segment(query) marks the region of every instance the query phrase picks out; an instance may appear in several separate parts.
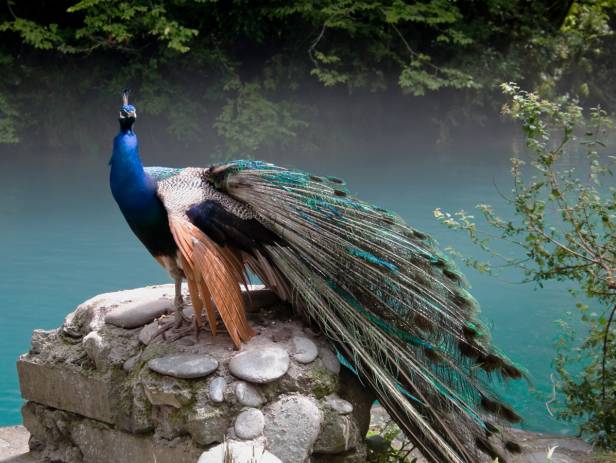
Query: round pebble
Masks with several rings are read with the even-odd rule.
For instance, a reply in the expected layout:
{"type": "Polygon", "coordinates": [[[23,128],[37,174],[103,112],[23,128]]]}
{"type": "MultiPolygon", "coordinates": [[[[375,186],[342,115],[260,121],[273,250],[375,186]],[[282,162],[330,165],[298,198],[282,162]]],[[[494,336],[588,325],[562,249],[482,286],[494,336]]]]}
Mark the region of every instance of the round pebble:
{"type": "Polygon", "coordinates": [[[353,412],[353,405],[349,402],[341,398],[337,394],[332,394],[327,396],[325,400],[325,405],[329,408],[341,415],[349,414],[353,412]]]}
{"type": "Polygon", "coordinates": [[[339,374],[340,370],[340,363],[336,355],[330,350],[326,348],[321,348],[319,352],[320,357],[326,369],[335,374],[339,374]]]}
{"type": "Polygon", "coordinates": [[[258,407],[264,404],[266,401],[259,390],[254,386],[248,383],[244,382],[238,382],[235,387],[235,394],[239,403],[246,406],[253,407],[258,407]]]}
{"type": "Polygon", "coordinates": [[[126,303],[121,307],[112,310],[105,316],[105,323],[110,324],[127,329],[130,329],[142,326],[148,323],[164,314],[169,312],[173,304],[169,299],[162,298],[152,301],[146,301],[126,303]]]}
{"type": "Polygon", "coordinates": [[[241,353],[232,358],[229,364],[229,369],[233,375],[243,380],[255,383],[267,383],[280,378],[287,372],[290,362],[288,353],[283,349],[279,347],[263,347],[259,346],[252,350],[241,353]]]}
{"type": "Polygon", "coordinates": [[[213,379],[209,386],[209,397],[213,402],[220,403],[224,402],[224,392],[226,388],[226,380],[222,377],[218,377],[213,379]]]}
{"type": "Polygon", "coordinates": [[[148,362],[148,367],[152,370],[158,373],[169,376],[186,379],[204,377],[215,371],[218,367],[218,361],[210,356],[203,354],[181,354],[153,359],[148,362]]]}
{"type": "Polygon", "coordinates": [[[263,413],[258,409],[252,408],[241,411],[236,418],[234,426],[234,430],[237,437],[247,440],[249,439],[253,439],[261,435],[263,432],[265,421],[263,413]]]}
{"type": "Polygon", "coordinates": [[[301,395],[284,397],[270,405],[265,409],[266,419],[264,434],[267,439],[269,450],[282,460],[286,462],[307,462],[320,431],[323,418],[322,412],[312,399],[301,395]]]}
{"type": "Polygon", "coordinates": [[[314,361],[318,355],[318,349],[314,342],[308,338],[303,336],[293,336],[292,341],[294,348],[294,352],[293,357],[297,362],[305,364],[310,363],[314,361]]]}

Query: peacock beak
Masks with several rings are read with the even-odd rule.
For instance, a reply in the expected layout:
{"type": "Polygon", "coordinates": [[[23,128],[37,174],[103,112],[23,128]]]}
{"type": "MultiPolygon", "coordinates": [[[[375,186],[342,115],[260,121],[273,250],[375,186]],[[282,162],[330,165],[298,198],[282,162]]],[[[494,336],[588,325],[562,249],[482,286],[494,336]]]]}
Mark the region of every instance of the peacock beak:
{"type": "Polygon", "coordinates": [[[137,117],[136,111],[129,111],[121,110],[119,114],[120,119],[127,119],[129,118],[136,119],[137,117]]]}

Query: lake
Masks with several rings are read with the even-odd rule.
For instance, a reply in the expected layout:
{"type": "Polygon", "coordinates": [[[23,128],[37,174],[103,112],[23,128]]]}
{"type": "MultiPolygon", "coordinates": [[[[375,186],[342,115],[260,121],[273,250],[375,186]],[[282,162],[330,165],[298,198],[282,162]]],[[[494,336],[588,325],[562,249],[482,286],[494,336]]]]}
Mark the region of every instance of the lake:
{"type": "MultiPolygon", "coordinates": [[[[3,157],[0,161],[0,253],[2,260],[0,267],[0,425],[19,424],[21,402],[15,367],[19,354],[28,351],[31,332],[36,328],[50,329],[60,326],[65,315],[83,301],[99,293],[169,281],[167,276],[129,231],[108,190],[107,154],[96,156],[61,156],[3,157]]],[[[434,236],[443,245],[452,245],[464,253],[478,254],[462,235],[452,232],[434,220],[433,211],[437,207],[451,211],[463,208],[470,210],[479,202],[492,203],[506,215],[507,207],[494,185],[505,191],[510,190],[509,165],[511,143],[491,144],[488,148],[472,140],[464,145],[432,150],[410,146],[397,152],[379,151],[374,146],[357,155],[327,155],[318,153],[305,159],[279,156],[277,160],[321,174],[335,175],[346,179],[351,190],[363,198],[398,212],[409,224],[434,236]]],[[[515,361],[524,365],[531,373],[535,390],[530,390],[526,384],[514,383],[505,388],[505,394],[525,419],[523,428],[554,433],[573,433],[573,429],[549,416],[545,404],[552,389],[550,377],[554,341],[559,331],[555,321],[574,308],[574,303],[563,285],[549,284],[543,289],[517,283],[520,275],[508,274],[496,279],[463,268],[472,286],[472,292],[482,305],[482,319],[491,327],[495,343],[515,361]]],[[[167,165],[209,165],[208,157],[182,154],[167,165]]],[[[150,158],[142,148],[145,165],[162,164],[167,155],[161,152],[150,158]]]]}

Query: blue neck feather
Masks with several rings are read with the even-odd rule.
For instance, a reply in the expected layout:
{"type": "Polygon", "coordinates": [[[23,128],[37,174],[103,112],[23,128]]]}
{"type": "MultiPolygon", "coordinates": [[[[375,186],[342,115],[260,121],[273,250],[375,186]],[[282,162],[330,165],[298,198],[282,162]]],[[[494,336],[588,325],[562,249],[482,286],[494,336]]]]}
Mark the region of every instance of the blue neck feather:
{"type": "Polygon", "coordinates": [[[167,213],[161,201],[157,195],[157,188],[155,180],[145,172],[139,156],[138,140],[131,128],[122,127],[121,131],[114,139],[112,156],[110,162],[111,167],[110,184],[113,195],[130,227],[137,236],[154,256],[176,256],[177,248],[169,227],[167,213]]]}
{"type": "Polygon", "coordinates": [[[111,167],[110,184],[113,195],[125,215],[130,212],[139,213],[146,213],[149,206],[157,201],[155,184],[145,172],[139,156],[138,138],[132,129],[123,129],[114,139],[112,156],[110,162],[111,167]]]}

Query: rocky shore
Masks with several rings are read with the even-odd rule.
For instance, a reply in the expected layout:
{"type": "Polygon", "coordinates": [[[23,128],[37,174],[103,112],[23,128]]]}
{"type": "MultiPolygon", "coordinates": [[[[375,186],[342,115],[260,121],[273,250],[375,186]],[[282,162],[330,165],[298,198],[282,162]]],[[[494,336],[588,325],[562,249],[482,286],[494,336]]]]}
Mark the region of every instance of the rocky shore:
{"type": "Polygon", "coordinates": [[[18,360],[18,369],[22,394],[28,402],[23,409],[24,425],[31,434],[30,448],[37,458],[66,463],[89,462],[218,462],[223,451],[231,452],[238,457],[246,452],[258,451],[264,462],[302,463],[308,461],[362,462],[366,457],[365,435],[369,424],[372,398],[340,363],[324,338],[306,327],[268,291],[251,287],[249,320],[258,334],[238,352],[223,329],[216,337],[204,331],[197,340],[189,335],[173,341],[153,336],[158,328],[158,320],[172,305],[172,286],[157,286],[101,295],[85,302],[67,316],[62,327],[51,331],[38,330],[33,333],[31,350],[18,360]]]}
{"type": "MultiPolygon", "coordinates": [[[[172,305],[173,289],[169,284],[99,295],[85,302],[67,316],[62,326],[55,330],[33,332],[31,350],[20,358],[17,365],[23,399],[28,400],[23,409],[24,424],[29,434],[29,456],[12,454],[11,463],[49,461],[61,463],[135,462],[218,463],[230,454],[240,463],[254,458],[261,463],[357,463],[366,461],[368,450],[365,438],[371,421],[372,396],[346,368],[342,368],[336,355],[324,338],[307,327],[270,292],[258,287],[251,287],[249,319],[258,334],[237,352],[229,337],[222,333],[215,336],[203,331],[196,341],[192,335],[170,341],[155,336],[160,317],[164,317],[172,305]]],[[[589,447],[574,438],[563,446],[563,439],[524,433],[519,436],[527,451],[513,462],[543,462],[550,441],[559,447],[552,462],[583,462],[589,452],[589,447]]],[[[372,415],[373,429],[388,418],[382,411],[374,407],[372,415]]],[[[23,432],[15,428],[14,435],[23,438],[23,432]]],[[[3,447],[0,433],[0,456],[3,447]]]]}

